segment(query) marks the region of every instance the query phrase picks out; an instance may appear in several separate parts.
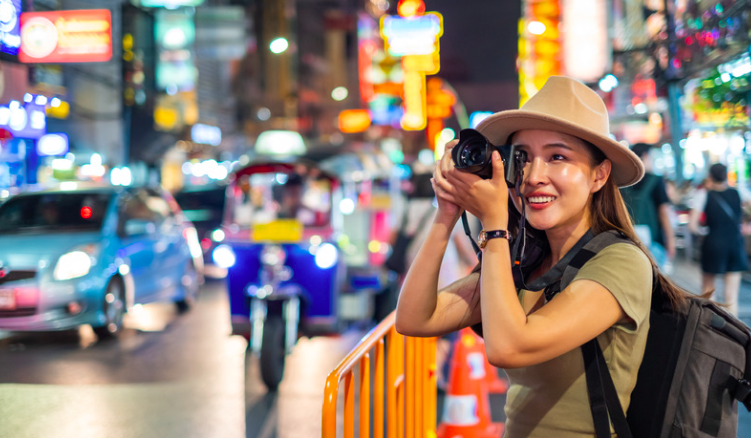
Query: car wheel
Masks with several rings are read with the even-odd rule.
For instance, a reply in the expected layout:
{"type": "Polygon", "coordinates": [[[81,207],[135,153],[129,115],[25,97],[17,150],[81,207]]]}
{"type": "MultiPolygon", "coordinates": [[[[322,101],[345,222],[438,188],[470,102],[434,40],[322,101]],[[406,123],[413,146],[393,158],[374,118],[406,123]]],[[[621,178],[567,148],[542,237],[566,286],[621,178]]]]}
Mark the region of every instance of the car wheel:
{"type": "Polygon", "coordinates": [[[184,291],[184,295],[182,299],[175,301],[175,304],[179,313],[187,312],[195,302],[197,300],[200,287],[198,283],[198,274],[193,263],[189,261],[181,278],[182,287],[184,291]]]}
{"type": "Polygon", "coordinates": [[[110,281],[104,295],[102,304],[105,317],[105,324],[99,327],[94,327],[94,331],[100,339],[110,338],[115,336],[122,330],[125,311],[124,290],[123,284],[120,280],[115,278],[110,281]]]}

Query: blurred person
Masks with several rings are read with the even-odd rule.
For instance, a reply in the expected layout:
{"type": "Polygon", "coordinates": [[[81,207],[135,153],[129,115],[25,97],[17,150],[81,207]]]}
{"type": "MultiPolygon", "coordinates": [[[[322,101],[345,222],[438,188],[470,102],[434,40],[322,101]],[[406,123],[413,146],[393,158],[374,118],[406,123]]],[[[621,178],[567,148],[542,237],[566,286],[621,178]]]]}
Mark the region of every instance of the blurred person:
{"type": "MultiPolygon", "coordinates": [[[[451,151],[458,141],[451,141],[434,173],[433,184],[438,200],[438,210],[424,242],[406,276],[398,302],[395,327],[399,333],[412,336],[438,336],[471,326],[483,334],[486,354],[492,365],[506,369],[510,382],[506,403],[505,437],[591,437],[595,434],[580,346],[595,338],[599,339],[624,412],[627,408],[646,347],[654,266],[636,234],[618,188],[638,182],[644,174],[643,164],[632,151],[610,138],[607,108],[595,91],[573,79],[554,76],[520,109],[499,112],[482,121],[477,129],[492,145],[510,144],[527,155],[519,190],[508,188],[499,151],[492,152],[492,178],[488,179],[455,168],[451,151]],[[512,270],[511,238],[521,231],[517,227],[521,215],[525,215],[528,240],[541,249],[541,255],[520,265],[527,269],[519,284],[528,285],[556,264],[591,230],[593,234],[616,231],[630,240],[608,246],[582,266],[569,285],[549,301],[542,290],[517,289],[512,270]],[[479,244],[483,247],[481,264],[472,273],[441,289],[438,280],[453,229],[464,210],[479,218],[483,228],[479,244]]],[[[687,296],[657,270],[657,278],[670,298],[679,302],[687,296]]]]}
{"type": "Polygon", "coordinates": [[[700,262],[702,273],[702,293],[714,292],[716,275],[724,275],[724,300],[719,300],[727,305],[730,312],[736,316],[738,312],[738,294],[742,272],[748,269],[749,262],[741,229],[742,216],[740,195],[736,190],[727,186],[727,166],[717,163],[710,167],[708,177],[704,184],[705,190],[697,192],[693,200],[689,225],[691,231],[700,234],[700,221],[703,213],[707,231],[701,246],[700,262]]]}
{"type": "Polygon", "coordinates": [[[305,189],[305,182],[299,174],[290,174],[286,182],[280,186],[279,207],[277,213],[277,219],[296,219],[307,225],[312,224],[315,220],[315,216],[314,212],[305,206],[303,202],[303,197],[305,189]]]}
{"type": "Polygon", "coordinates": [[[644,178],[634,185],[621,190],[623,198],[628,208],[635,226],[635,229],[641,240],[650,250],[661,269],[670,274],[670,261],[675,257],[675,235],[673,229],[673,211],[672,204],[667,192],[666,185],[662,177],[652,173],[653,164],[650,152],[652,145],[644,143],[635,143],[631,150],[642,160],[645,170],[644,178]]]}

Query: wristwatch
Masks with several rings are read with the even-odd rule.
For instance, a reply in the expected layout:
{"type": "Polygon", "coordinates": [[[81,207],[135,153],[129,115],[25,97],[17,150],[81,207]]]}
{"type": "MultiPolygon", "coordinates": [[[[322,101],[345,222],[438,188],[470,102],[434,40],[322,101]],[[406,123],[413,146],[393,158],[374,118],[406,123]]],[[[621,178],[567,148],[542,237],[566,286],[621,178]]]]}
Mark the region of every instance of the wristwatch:
{"type": "Polygon", "coordinates": [[[484,230],[479,233],[477,241],[478,246],[482,249],[486,246],[488,240],[496,238],[504,238],[510,241],[510,236],[507,230],[500,230],[484,231],[484,230]]]}

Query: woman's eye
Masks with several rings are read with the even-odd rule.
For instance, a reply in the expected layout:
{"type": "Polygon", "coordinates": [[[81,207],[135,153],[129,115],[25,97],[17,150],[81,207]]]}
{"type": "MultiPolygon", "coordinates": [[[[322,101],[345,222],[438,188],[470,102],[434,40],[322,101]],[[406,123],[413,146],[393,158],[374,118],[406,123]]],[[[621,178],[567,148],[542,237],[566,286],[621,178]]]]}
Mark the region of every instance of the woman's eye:
{"type": "Polygon", "coordinates": [[[551,161],[562,161],[566,159],[566,157],[560,154],[553,154],[551,157],[551,161]]]}

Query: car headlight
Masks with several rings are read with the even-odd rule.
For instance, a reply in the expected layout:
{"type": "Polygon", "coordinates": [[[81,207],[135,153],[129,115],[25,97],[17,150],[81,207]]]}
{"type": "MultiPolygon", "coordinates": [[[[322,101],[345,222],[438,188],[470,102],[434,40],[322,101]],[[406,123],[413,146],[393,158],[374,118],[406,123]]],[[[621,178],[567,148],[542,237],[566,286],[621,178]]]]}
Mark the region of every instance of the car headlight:
{"type": "Polygon", "coordinates": [[[221,244],[215,248],[212,254],[212,258],[215,264],[221,268],[228,269],[235,265],[236,261],[236,256],[234,252],[231,247],[225,244],[221,244]]]}
{"type": "Polygon", "coordinates": [[[325,243],[320,245],[315,253],[314,260],[315,258],[315,264],[321,269],[327,269],[332,267],[337,264],[338,258],[338,250],[333,244],[329,243],[325,243]]]}
{"type": "Polygon", "coordinates": [[[59,258],[57,263],[53,272],[53,276],[55,280],[67,280],[84,276],[88,274],[93,264],[91,255],[81,250],[74,250],[63,255],[59,258]]]}

